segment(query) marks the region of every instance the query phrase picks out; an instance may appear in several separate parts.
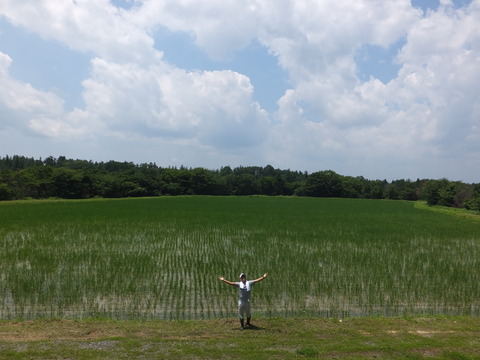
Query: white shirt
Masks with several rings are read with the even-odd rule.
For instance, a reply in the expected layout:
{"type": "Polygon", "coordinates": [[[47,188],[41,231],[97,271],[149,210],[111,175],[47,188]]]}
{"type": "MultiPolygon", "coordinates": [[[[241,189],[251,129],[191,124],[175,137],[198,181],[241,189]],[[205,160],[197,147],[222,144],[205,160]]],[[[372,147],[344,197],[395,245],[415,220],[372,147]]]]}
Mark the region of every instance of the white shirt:
{"type": "Polygon", "coordinates": [[[253,281],[246,281],[244,285],[244,283],[240,281],[241,282],[236,282],[237,287],[238,285],[239,291],[239,301],[244,302],[249,302],[250,300],[250,293],[252,286],[256,283],[253,281]]]}

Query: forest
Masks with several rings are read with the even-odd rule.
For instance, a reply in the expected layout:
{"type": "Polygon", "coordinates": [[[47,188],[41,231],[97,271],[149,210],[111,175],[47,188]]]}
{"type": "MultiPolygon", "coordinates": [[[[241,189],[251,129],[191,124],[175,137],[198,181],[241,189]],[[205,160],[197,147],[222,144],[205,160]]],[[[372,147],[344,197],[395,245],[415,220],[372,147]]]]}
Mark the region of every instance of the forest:
{"type": "Polygon", "coordinates": [[[15,155],[11,156],[0,157],[0,200],[41,199],[53,198],[76,199],[85,199],[97,197],[110,198],[190,195],[236,195],[297,196],[407,200],[411,201],[424,200],[430,205],[437,205],[461,208],[480,212],[480,183],[472,184],[444,179],[403,179],[390,181],[384,180],[372,180],[359,176],[355,177],[341,175],[331,170],[324,170],[310,173],[297,171],[276,169],[271,166],[241,166],[233,168],[226,166],[213,170],[198,167],[194,168],[160,167],[153,163],[137,164],[117,161],[97,162],[67,158],[63,156],[56,158],[51,156],[42,160],[15,155]]]}

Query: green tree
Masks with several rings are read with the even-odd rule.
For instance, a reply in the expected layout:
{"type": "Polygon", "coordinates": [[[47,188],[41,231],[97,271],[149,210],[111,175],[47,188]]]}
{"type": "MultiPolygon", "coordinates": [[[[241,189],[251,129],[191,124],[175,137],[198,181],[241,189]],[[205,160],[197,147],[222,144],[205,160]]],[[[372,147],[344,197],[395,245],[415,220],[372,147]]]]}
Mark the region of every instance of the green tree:
{"type": "Polygon", "coordinates": [[[301,190],[302,195],[306,196],[323,197],[339,197],[342,195],[343,189],[342,179],[340,175],[331,170],[322,171],[313,173],[307,178],[304,187],[302,192],[301,190]]]}
{"type": "Polygon", "coordinates": [[[193,193],[199,195],[218,195],[218,184],[216,180],[216,177],[213,172],[203,168],[196,168],[192,170],[190,180],[193,193]]]}
{"type": "Polygon", "coordinates": [[[33,174],[26,169],[24,169],[14,173],[12,179],[12,188],[14,192],[12,197],[15,199],[38,198],[38,186],[37,180],[33,174]]]}
{"type": "Polygon", "coordinates": [[[232,192],[232,195],[251,195],[260,193],[259,183],[256,176],[248,173],[242,173],[238,175],[233,175],[228,178],[228,185],[232,192]]]}
{"type": "Polygon", "coordinates": [[[423,192],[423,196],[429,205],[453,206],[454,202],[454,198],[456,191],[456,185],[444,178],[439,180],[431,180],[426,183],[423,192]]]}
{"type": "Polygon", "coordinates": [[[13,192],[9,185],[6,183],[0,182],[0,201],[7,200],[11,200],[13,197],[13,192]]]}
{"type": "Polygon", "coordinates": [[[260,193],[264,195],[276,195],[276,190],[277,192],[276,185],[276,181],[274,177],[270,176],[264,176],[260,178],[259,183],[260,189],[260,193]]]}
{"type": "Polygon", "coordinates": [[[53,175],[53,184],[55,188],[55,195],[58,197],[68,199],[78,199],[84,197],[84,191],[83,174],[79,171],[72,170],[63,168],[55,168],[53,175]]]}
{"type": "Polygon", "coordinates": [[[226,167],[221,167],[220,171],[220,175],[223,176],[228,176],[234,173],[233,172],[233,171],[230,166],[224,166],[226,167]]]}
{"type": "Polygon", "coordinates": [[[473,197],[473,191],[474,187],[472,185],[464,184],[460,182],[456,182],[454,185],[455,189],[455,193],[453,197],[453,206],[457,208],[463,208],[465,207],[465,203],[473,197]]]}
{"type": "Polygon", "coordinates": [[[360,196],[362,188],[362,183],[360,179],[356,177],[347,176],[343,176],[342,179],[343,186],[342,187],[342,197],[353,198],[357,198],[360,196]]]}

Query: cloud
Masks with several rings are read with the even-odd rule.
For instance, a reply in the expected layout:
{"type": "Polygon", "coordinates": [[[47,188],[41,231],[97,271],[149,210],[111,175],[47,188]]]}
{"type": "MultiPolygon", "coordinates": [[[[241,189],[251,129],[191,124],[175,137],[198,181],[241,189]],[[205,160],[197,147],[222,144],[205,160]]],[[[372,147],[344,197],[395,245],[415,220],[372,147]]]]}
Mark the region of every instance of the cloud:
{"type": "Polygon", "coordinates": [[[32,87],[30,84],[17,81],[10,76],[9,70],[12,60],[9,56],[0,52],[0,89],[0,112],[2,115],[1,127],[18,128],[28,131],[32,130],[37,131],[35,124],[44,119],[55,119],[62,115],[63,109],[63,100],[51,93],[39,91],[32,87]]]}
{"type": "Polygon", "coordinates": [[[474,0],[458,9],[449,1],[442,1],[437,10],[425,12],[412,6],[411,0],[352,0],[313,2],[305,0],[216,0],[199,2],[194,0],[132,1],[126,8],[116,7],[107,0],[68,0],[62,2],[47,0],[5,0],[0,3],[0,13],[12,23],[47,39],[53,39],[76,51],[91,54],[90,75],[83,83],[84,108],[64,111],[62,98],[13,79],[8,70],[11,60],[5,53],[0,56],[0,75],[5,84],[0,90],[0,109],[9,112],[9,121],[2,120],[2,126],[13,126],[57,138],[104,138],[142,142],[164,147],[174,146],[187,162],[201,161],[198,149],[228,160],[225,154],[236,154],[234,159],[257,159],[275,166],[316,170],[329,167],[339,172],[377,175],[387,171],[392,177],[425,176],[438,172],[439,166],[447,167],[468,157],[468,167],[478,163],[480,148],[480,94],[477,83],[480,76],[480,0],[474,0]],[[277,111],[268,114],[253,98],[254,89],[248,76],[220,67],[215,70],[187,71],[165,61],[161,42],[156,44],[155,32],[158,27],[188,34],[196,45],[213,59],[225,62],[253,42],[259,43],[278,59],[279,66],[287,73],[290,87],[279,99],[277,111]],[[390,54],[398,70],[385,83],[374,77],[359,77],[358,53],[369,46],[381,47],[390,54]]]}
{"type": "Polygon", "coordinates": [[[436,121],[436,133],[432,141],[446,152],[455,152],[459,154],[465,150],[464,143],[475,147],[480,150],[479,144],[475,145],[468,139],[474,134],[478,134],[478,127],[480,120],[478,109],[480,102],[480,97],[477,80],[480,76],[480,67],[478,66],[480,58],[480,32],[477,25],[480,18],[480,2],[476,1],[471,3],[469,7],[457,9],[447,2],[442,3],[438,11],[429,13],[427,17],[416,23],[408,32],[406,44],[398,55],[398,59],[403,65],[398,78],[392,86],[403,92],[400,105],[405,108],[419,104],[428,107],[431,121],[436,121]]]}
{"type": "Polygon", "coordinates": [[[109,129],[122,133],[134,132],[147,137],[156,137],[178,139],[189,138],[202,144],[221,148],[249,146],[255,146],[265,138],[268,121],[268,116],[252,98],[252,85],[247,77],[232,71],[215,71],[189,72],[175,68],[161,62],[146,68],[133,64],[118,64],[97,58],[92,61],[92,77],[84,82],[87,111],[106,122],[109,129]]]}
{"type": "Polygon", "coordinates": [[[233,52],[243,49],[255,38],[260,30],[261,21],[258,10],[258,0],[249,0],[241,2],[234,0],[212,0],[208,1],[184,0],[179,1],[169,0],[165,1],[145,0],[140,6],[132,10],[130,17],[131,21],[141,27],[151,31],[160,26],[166,27],[171,31],[185,32],[191,35],[197,45],[206,51],[212,58],[219,59],[231,56],[233,52]]]}
{"type": "Polygon", "coordinates": [[[61,109],[56,110],[55,116],[34,118],[31,122],[31,128],[43,134],[55,137],[86,134],[100,129],[106,134],[121,137],[136,136],[171,138],[189,138],[202,144],[222,148],[255,146],[264,139],[269,117],[252,98],[253,89],[248,77],[231,71],[209,71],[187,72],[162,62],[162,53],[153,48],[153,39],[146,30],[129,21],[128,11],[114,7],[107,1],[65,1],[59,7],[55,2],[45,1],[24,1],[19,7],[8,1],[0,7],[13,23],[26,27],[44,37],[60,41],[72,48],[97,54],[91,61],[91,77],[83,82],[83,96],[86,106],[84,110],[75,109],[72,113],[61,113],[61,109]]]}
{"type": "MultiPolygon", "coordinates": [[[[274,36],[271,43],[294,79],[296,86],[281,99],[278,115],[281,123],[275,135],[279,140],[284,133],[295,134],[288,137],[285,155],[300,158],[302,153],[310,155],[311,161],[329,165],[332,159],[347,172],[355,158],[359,163],[375,159],[390,167],[389,161],[402,158],[402,163],[416,163],[419,158],[451,157],[461,159],[467,150],[479,152],[478,138],[479,120],[478,112],[480,97],[478,90],[480,39],[477,25],[480,18],[478,1],[465,8],[457,9],[445,3],[438,12],[430,12],[422,18],[417,10],[402,6],[406,14],[399,14],[387,8],[377,11],[367,6],[381,5],[375,2],[356,2],[367,7],[356,11],[357,16],[366,15],[361,21],[345,16],[349,20],[330,26],[318,22],[315,38],[304,31],[294,40],[274,36]],[[405,36],[406,41],[396,60],[401,66],[398,76],[386,85],[374,78],[362,84],[355,74],[355,64],[352,51],[363,43],[375,43],[386,46],[405,36]],[[391,34],[377,38],[376,33],[391,34]],[[311,59],[302,61],[302,56],[311,59]],[[311,144],[307,149],[304,144],[311,144]]],[[[316,25],[308,25],[308,16],[304,26],[311,31],[316,25]]],[[[322,19],[310,9],[312,18],[322,19]]]]}
{"type": "Polygon", "coordinates": [[[76,137],[88,137],[90,132],[97,130],[98,126],[94,121],[94,117],[82,110],[76,109],[69,113],[65,112],[64,101],[54,93],[37,90],[28,83],[21,82],[14,79],[10,74],[9,69],[12,63],[12,59],[7,55],[0,52],[0,94],[0,115],[1,113],[0,129],[8,129],[22,132],[26,132],[31,135],[51,138],[70,139],[76,137]]]}
{"type": "Polygon", "coordinates": [[[127,11],[112,6],[109,0],[66,0],[61,2],[48,0],[25,0],[20,2],[15,0],[5,0],[0,3],[0,14],[4,14],[11,23],[37,33],[42,38],[56,40],[75,50],[94,54],[107,59],[140,62],[148,57],[155,57],[155,53],[152,48],[154,40],[142,30],[126,20],[127,11]]]}

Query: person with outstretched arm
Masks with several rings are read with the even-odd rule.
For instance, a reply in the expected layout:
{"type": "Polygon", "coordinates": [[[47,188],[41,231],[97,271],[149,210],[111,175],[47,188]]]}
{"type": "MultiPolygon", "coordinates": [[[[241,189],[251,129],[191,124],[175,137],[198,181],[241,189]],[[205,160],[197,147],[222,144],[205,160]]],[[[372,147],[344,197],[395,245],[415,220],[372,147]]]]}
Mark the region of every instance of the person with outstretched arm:
{"type": "Polygon", "coordinates": [[[238,287],[239,290],[238,295],[239,295],[238,302],[238,313],[242,330],[245,328],[244,319],[245,314],[247,318],[246,326],[251,326],[250,294],[252,286],[257,282],[261,281],[267,277],[267,273],[255,280],[247,281],[245,273],[241,273],[239,277],[241,281],[237,282],[232,282],[227,280],[222,276],[218,279],[230,285],[238,287]]]}

